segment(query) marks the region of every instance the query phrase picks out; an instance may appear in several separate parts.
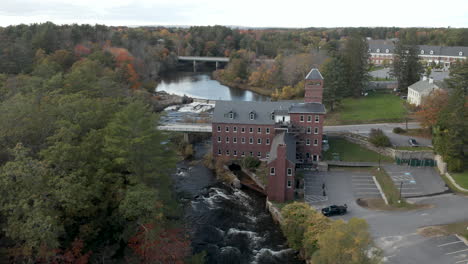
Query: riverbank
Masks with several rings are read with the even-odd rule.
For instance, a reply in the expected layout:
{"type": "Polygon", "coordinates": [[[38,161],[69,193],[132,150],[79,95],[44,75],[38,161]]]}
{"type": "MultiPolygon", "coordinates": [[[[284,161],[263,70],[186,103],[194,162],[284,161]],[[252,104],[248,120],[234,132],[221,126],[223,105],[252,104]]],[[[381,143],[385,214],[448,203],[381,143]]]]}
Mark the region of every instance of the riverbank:
{"type": "Polygon", "coordinates": [[[187,104],[193,102],[193,99],[187,96],[181,96],[174,94],[170,94],[164,91],[156,91],[158,92],[154,92],[152,96],[150,97],[150,101],[153,108],[153,111],[157,112],[161,112],[162,111],[169,106],[187,104]]]}
{"type": "Polygon", "coordinates": [[[273,92],[272,90],[263,87],[259,87],[249,86],[250,85],[235,82],[231,82],[223,79],[218,73],[217,71],[214,71],[212,75],[213,79],[219,82],[223,85],[234,88],[239,89],[251,91],[255,93],[260,94],[266,96],[271,96],[273,92]]]}

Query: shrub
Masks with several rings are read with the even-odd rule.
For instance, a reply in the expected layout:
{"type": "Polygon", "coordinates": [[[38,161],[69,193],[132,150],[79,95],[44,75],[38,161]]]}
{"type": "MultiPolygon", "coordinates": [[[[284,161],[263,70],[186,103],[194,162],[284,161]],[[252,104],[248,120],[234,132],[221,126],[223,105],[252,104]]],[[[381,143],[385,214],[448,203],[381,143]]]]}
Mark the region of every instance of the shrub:
{"type": "Polygon", "coordinates": [[[371,129],[369,140],[374,146],[379,147],[387,147],[391,145],[389,138],[387,137],[381,129],[371,129]]]}
{"type": "Polygon", "coordinates": [[[296,250],[302,249],[303,245],[304,234],[307,229],[307,220],[311,217],[314,212],[313,211],[308,204],[304,203],[295,202],[285,206],[281,211],[284,220],[281,226],[283,232],[287,240],[290,247],[296,250]]]}
{"type": "Polygon", "coordinates": [[[453,172],[459,172],[463,171],[463,163],[462,159],[455,157],[448,157],[446,163],[447,161],[447,167],[448,171],[453,172]]]}
{"type": "Polygon", "coordinates": [[[393,130],[393,133],[398,134],[404,133],[406,132],[403,128],[399,127],[395,127],[393,130]]]}
{"type": "Polygon", "coordinates": [[[258,168],[261,163],[262,162],[258,159],[257,158],[248,156],[248,157],[243,158],[242,162],[243,166],[244,167],[250,170],[257,168],[258,168]]]}

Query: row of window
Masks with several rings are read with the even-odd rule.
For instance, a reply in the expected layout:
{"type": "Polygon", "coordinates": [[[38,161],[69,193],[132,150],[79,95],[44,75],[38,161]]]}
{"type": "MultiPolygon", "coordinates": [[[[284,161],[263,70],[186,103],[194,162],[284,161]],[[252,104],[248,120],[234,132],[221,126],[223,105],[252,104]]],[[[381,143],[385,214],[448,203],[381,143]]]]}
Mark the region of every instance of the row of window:
{"type": "MultiPolygon", "coordinates": [[[[319,123],[320,119],[320,116],[319,115],[315,115],[315,123],[319,123]]],[[[309,115],[307,117],[307,122],[312,122],[312,117],[313,116],[309,115]]],[[[302,114],[300,117],[300,122],[304,122],[305,118],[304,114],[303,116],[302,114]]]]}
{"type": "MultiPolygon", "coordinates": [[[[314,127],[314,134],[319,134],[319,127],[314,127]]],[[[312,132],[312,127],[307,127],[307,134],[311,134],[312,132]]],[[[257,134],[261,134],[262,133],[262,129],[263,128],[259,127],[257,129],[257,134]]],[[[230,132],[230,128],[229,126],[225,126],[225,132],[230,132]]],[[[270,128],[266,128],[265,131],[266,134],[270,134],[270,128]]],[[[251,126],[249,129],[249,133],[254,133],[254,130],[251,126]]],[[[233,127],[233,132],[236,133],[238,131],[236,126],[233,127]]],[[[217,132],[221,132],[221,126],[217,126],[217,132]]],[[[243,127],[241,127],[241,133],[245,133],[245,128],[243,127]]]]}
{"type": "MultiPolygon", "coordinates": [[[[262,128],[260,127],[257,128],[257,133],[260,134],[262,133],[262,128]]],[[[233,128],[233,132],[236,133],[238,132],[238,130],[237,126],[234,126],[233,128]]],[[[230,128],[229,126],[225,126],[225,132],[230,132],[230,128]]],[[[265,128],[265,132],[266,134],[270,134],[270,128],[265,128]]],[[[249,128],[249,133],[254,133],[254,128],[252,127],[249,128]]],[[[246,129],[245,127],[241,127],[241,133],[245,133],[246,129]]],[[[217,126],[217,132],[221,132],[221,126],[217,126]]]]}
{"type": "MultiPolygon", "coordinates": [[[[249,144],[254,144],[254,139],[255,138],[251,137],[249,139],[249,144]]],[[[265,139],[265,145],[270,145],[270,139],[269,138],[265,139]]],[[[243,137],[241,139],[241,144],[245,144],[246,143],[246,139],[247,138],[243,137]]],[[[233,137],[232,139],[232,143],[237,144],[237,137],[233,137]]],[[[313,144],[314,146],[318,146],[318,139],[314,139],[313,144]]],[[[311,145],[311,143],[310,139],[306,139],[305,144],[307,145],[311,145]]],[[[262,138],[257,138],[257,144],[262,144],[262,138]]],[[[225,143],[230,143],[230,137],[226,137],[225,139],[225,143]]],[[[222,138],[218,136],[217,138],[217,142],[220,143],[222,142],[222,138]]]]}
{"type": "MultiPolygon", "coordinates": [[[[292,168],[287,168],[286,173],[287,171],[287,176],[292,176],[292,168]]],[[[276,168],[272,167],[270,169],[270,175],[275,175],[275,169],[276,168]]]]}
{"type": "MultiPolygon", "coordinates": [[[[225,152],[226,156],[230,156],[231,155],[231,151],[230,150],[226,150],[225,152]]],[[[237,150],[233,150],[232,153],[233,156],[238,156],[238,152],[237,150]]],[[[245,151],[243,151],[239,153],[241,157],[245,157],[246,154],[245,151]]],[[[254,157],[254,153],[255,152],[251,151],[247,153],[249,156],[254,157]]],[[[262,152],[257,152],[257,157],[260,158],[262,157],[262,152]]],[[[222,150],[220,149],[218,149],[218,155],[222,155],[222,150]]],[[[266,152],[266,158],[270,157],[269,156],[269,152],[266,152]]]]}

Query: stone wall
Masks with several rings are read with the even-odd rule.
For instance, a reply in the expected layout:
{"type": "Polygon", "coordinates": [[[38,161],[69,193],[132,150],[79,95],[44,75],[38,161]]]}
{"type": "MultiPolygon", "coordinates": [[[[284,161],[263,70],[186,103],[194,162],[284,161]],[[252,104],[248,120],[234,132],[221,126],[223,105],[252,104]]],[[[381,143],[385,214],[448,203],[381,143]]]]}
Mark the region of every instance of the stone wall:
{"type": "Polygon", "coordinates": [[[442,156],[438,155],[435,155],[435,159],[437,164],[437,168],[438,168],[440,173],[442,174],[446,174],[447,172],[447,163],[444,162],[442,156]]]}
{"type": "Polygon", "coordinates": [[[241,168],[242,172],[243,172],[251,178],[257,185],[258,186],[264,190],[266,191],[266,187],[265,186],[260,180],[261,179],[258,179],[255,173],[251,172],[248,170],[244,168],[241,168]]]}
{"type": "Polygon", "coordinates": [[[411,159],[435,159],[433,151],[418,151],[398,150],[391,148],[385,147],[387,148],[380,148],[376,147],[368,141],[367,137],[355,134],[343,132],[331,132],[327,134],[330,136],[337,136],[342,137],[351,142],[359,145],[373,151],[392,158],[411,159]]]}
{"type": "Polygon", "coordinates": [[[272,217],[275,222],[281,225],[283,222],[283,218],[280,211],[267,199],[266,202],[266,208],[270,213],[272,217]]]}

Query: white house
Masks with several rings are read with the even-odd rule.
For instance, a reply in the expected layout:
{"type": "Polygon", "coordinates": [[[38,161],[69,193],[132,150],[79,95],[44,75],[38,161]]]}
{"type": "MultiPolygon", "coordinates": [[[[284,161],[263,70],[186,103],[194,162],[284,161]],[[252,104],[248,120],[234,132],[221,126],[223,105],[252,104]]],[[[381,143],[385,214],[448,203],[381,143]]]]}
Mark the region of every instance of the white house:
{"type": "Polygon", "coordinates": [[[430,78],[428,78],[424,76],[423,79],[415,83],[408,87],[408,92],[407,99],[408,103],[412,104],[416,106],[420,106],[424,97],[429,95],[435,90],[444,88],[443,87],[443,81],[434,81],[434,79],[430,78]]]}

